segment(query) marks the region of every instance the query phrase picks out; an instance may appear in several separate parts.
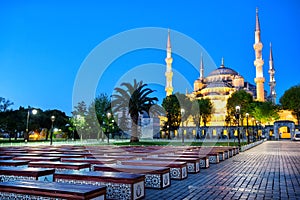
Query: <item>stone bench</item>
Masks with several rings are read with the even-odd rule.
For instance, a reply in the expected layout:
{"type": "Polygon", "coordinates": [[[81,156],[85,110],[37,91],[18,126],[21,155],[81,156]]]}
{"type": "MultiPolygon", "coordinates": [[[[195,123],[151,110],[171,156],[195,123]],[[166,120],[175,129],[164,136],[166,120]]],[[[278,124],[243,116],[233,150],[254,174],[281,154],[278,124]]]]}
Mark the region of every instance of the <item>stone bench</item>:
{"type": "Polygon", "coordinates": [[[100,171],[117,172],[121,172],[143,174],[145,175],[145,186],[146,188],[159,189],[163,189],[169,186],[170,186],[170,169],[169,167],[165,167],[145,166],[123,165],[109,164],[104,164],[106,165],[95,165],[94,167],[94,171],[100,171]]]}
{"type": "Polygon", "coordinates": [[[187,163],[185,162],[173,162],[175,161],[170,162],[166,161],[140,160],[130,160],[128,161],[121,161],[121,163],[125,165],[144,166],[151,166],[166,167],[170,167],[170,173],[171,179],[180,180],[187,178],[187,163]]]}
{"type": "Polygon", "coordinates": [[[36,161],[60,161],[60,158],[58,157],[37,157],[25,156],[22,156],[18,157],[14,157],[13,160],[21,160],[36,161]]]}
{"type": "Polygon", "coordinates": [[[190,157],[170,157],[164,156],[162,157],[151,157],[143,158],[143,160],[150,160],[161,161],[165,161],[172,162],[170,161],[181,162],[186,162],[187,164],[187,172],[190,173],[196,173],[200,172],[200,159],[195,157],[194,158],[190,157]]]}
{"type": "Polygon", "coordinates": [[[21,157],[25,156],[36,157],[40,157],[41,155],[42,154],[38,154],[26,153],[9,153],[11,154],[6,154],[14,157],[21,157]]]}
{"type": "Polygon", "coordinates": [[[138,158],[131,156],[100,156],[94,155],[86,158],[88,159],[92,158],[90,159],[112,159],[116,160],[119,165],[122,161],[130,160],[134,160],[138,158]]]}
{"type": "Polygon", "coordinates": [[[140,199],[145,196],[145,192],[144,181],[145,177],[144,175],[116,172],[102,172],[98,171],[94,172],[78,172],[72,171],[74,172],[55,172],[54,177],[55,182],[64,183],[80,184],[89,185],[104,185],[107,187],[106,192],[106,199],[112,199],[133,200],[140,199]]]}
{"type": "Polygon", "coordinates": [[[208,156],[209,160],[209,163],[212,164],[216,164],[220,162],[219,157],[219,153],[212,152],[208,151],[210,152],[206,151],[208,152],[200,151],[202,152],[198,151],[200,152],[183,152],[178,154],[187,155],[192,155],[204,157],[202,156],[208,156]]]}
{"type": "Polygon", "coordinates": [[[16,181],[12,182],[6,182],[0,183],[0,199],[13,199],[22,200],[33,199],[64,200],[69,199],[76,200],[105,200],[106,190],[106,186],[95,186],[77,185],[61,183],[53,182],[28,181],[27,181],[16,181]]]}
{"type": "Polygon", "coordinates": [[[60,157],[61,159],[64,158],[85,158],[85,157],[84,155],[70,154],[42,154],[44,153],[40,154],[45,157],[60,157]]]}
{"type": "Polygon", "coordinates": [[[186,155],[178,154],[174,154],[170,155],[168,154],[166,155],[160,155],[157,157],[163,157],[167,156],[168,157],[183,158],[199,158],[199,164],[200,168],[205,169],[209,168],[209,158],[208,156],[192,155],[186,155]]]}
{"type": "Polygon", "coordinates": [[[6,166],[21,167],[27,167],[29,162],[30,161],[25,160],[27,161],[23,160],[0,160],[0,166],[6,166]]]}
{"type": "Polygon", "coordinates": [[[9,160],[13,159],[13,156],[0,156],[0,160],[9,160]]]}
{"type": "Polygon", "coordinates": [[[117,160],[113,159],[90,159],[74,158],[62,158],[62,162],[71,162],[86,163],[90,163],[91,167],[91,170],[94,171],[94,167],[95,165],[104,164],[116,164],[117,162],[117,160]]]}
{"type": "Polygon", "coordinates": [[[54,168],[56,172],[59,171],[74,171],[72,170],[81,171],[90,171],[90,163],[83,163],[67,162],[63,162],[57,161],[53,162],[49,161],[50,162],[38,161],[32,161],[27,165],[30,167],[47,168],[54,168]]]}
{"type": "Polygon", "coordinates": [[[54,169],[34,168],[28,168],[8,167],[0,167],[0,182],[4,182],[20,180],[32,180],[45,181],[52,182],[53,180],[54,169]]]}

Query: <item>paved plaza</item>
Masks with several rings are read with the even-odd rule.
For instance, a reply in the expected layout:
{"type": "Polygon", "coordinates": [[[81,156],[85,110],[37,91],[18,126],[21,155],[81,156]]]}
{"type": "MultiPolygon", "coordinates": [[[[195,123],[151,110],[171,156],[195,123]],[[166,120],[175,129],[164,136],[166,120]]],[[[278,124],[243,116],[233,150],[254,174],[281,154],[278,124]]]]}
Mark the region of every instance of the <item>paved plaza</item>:
{"type": "Polygon", "coordinates": [[[267,141],[260,145],[224,161],[218,164],[211,164],[209,169],[203,169],[197,174],[189,174],[187,179],[180,181],[176,181],[172,180],[171,187],[163,190],[146,189],[146,199],[183,199],[187,200],[206,199],[300,199],[300,142],[286,141],[267,141]]]}

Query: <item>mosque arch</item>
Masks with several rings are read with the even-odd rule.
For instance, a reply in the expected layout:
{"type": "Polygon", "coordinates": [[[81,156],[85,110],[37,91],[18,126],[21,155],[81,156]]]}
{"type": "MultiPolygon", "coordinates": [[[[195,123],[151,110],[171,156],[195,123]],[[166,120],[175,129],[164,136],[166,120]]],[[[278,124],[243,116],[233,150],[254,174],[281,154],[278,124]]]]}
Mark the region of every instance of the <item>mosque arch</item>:
{"type": "Polygon", "coordinates": [[[292,139],[295,133],[295,123],[293,121],[287,120],[278,120],[280,121],[275,121],[274,124],[274,132],[273,134],[276,140],[278,140],[280,135],[278,134],[280,134],[279,129],[282,127],[286,127],[288,128],[290,132],[291,137],[292,139]]]}

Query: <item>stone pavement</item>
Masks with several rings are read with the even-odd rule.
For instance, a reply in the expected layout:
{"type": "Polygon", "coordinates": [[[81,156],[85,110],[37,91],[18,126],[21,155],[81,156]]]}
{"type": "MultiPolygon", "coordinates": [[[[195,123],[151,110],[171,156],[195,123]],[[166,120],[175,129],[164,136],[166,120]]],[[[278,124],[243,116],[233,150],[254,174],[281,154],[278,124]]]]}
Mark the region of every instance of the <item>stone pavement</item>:
{"type": "Polygon", "coordinates": [[[260,145],[224,161],[218,164],[211,164],[209,169],[201,169],[200,173],[196,174],[189,174],[187,179],[180,181],[176,181],[172,180],[171,187],[163,190],[146,189],[146,199],[152,200],[157,199],[161,200],[166,199],[182,199],[186,200],[207,199],[300,199],[300,142],[288,141],[267,141],[260,145]]]}

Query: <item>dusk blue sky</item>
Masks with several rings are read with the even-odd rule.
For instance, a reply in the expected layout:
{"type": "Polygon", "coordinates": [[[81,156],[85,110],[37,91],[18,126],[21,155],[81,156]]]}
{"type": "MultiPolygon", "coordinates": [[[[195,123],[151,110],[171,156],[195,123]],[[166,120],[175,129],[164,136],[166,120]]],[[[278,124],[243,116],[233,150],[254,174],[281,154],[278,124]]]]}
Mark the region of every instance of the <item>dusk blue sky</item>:
{"type": "MultiPolygon", "coordinates": [[[[201,45],[211,57],[218,67],[223,56],[225,60],[225,65],[239,72],[248,81],[254,84],[255,69],[253,62],[255,57],[253,48],[255,21],[255,8],[259,8],[262,42],[264,46],[263,50],[265,85],[265,89],[269,92],[269,76],[267,72],[269,65],[269,43],[272,42],[274,60],[277,97],[277,102],[284,92],[291,87],[300,83],[298,62],[300,58],[300,5],[297,0],[278,1],[238,0],[225,1],[221,0],[161,1],[157,0],[145,1],[115,1],[58,1],[54,0],[34,1],[29,0],[19,1],[10,1],[0,0],[0,65],[1,69],[0,88],[0,96],[15,102],[13,108],[32,106],[43,109],[58,109],[70,114],[72,110],[73,87],[83,62],[97,45],[111,37],[122,32],[136,28],[153,27],[171,29],[172,50],[176,51],[176,39],[172,37],[172,32],[179,32],[193,39],[201,45]]],[[[154,49],[145,49],[131,52],[115,60],[101,78],[95,96],[102,92],[110,94],[119,78],[136,66],[153,63],[162,67],[148,74],[164,80],[164,74],[157,72],[164,71],[166,51],[154,49]]],[[[178,55],[174,55],[173,67],[192,85],[195,79],[199,78],[199,73],[186,60],[178,55]]],[[[157,90],[156,95],[162,100],[165,94],[163,85],[152,85],[157,90]]],[[[179,91],[185,93],[185,90],[174,82],[174,91],[179,91]]],[[[167,36],[167,31],[161,39],[161,45],[166,46],[167,36]]],[[[209,74],[214,65],[207,64],[205,74],[209,74]]],[[[195,52],[196,58],[200,63],[200,52],[195,52]]],[[[98,55],[99,60],[103,58],[107,55],[98,55]]],[[[112,47],[116,48],[123,43],[112,47]]]]}

